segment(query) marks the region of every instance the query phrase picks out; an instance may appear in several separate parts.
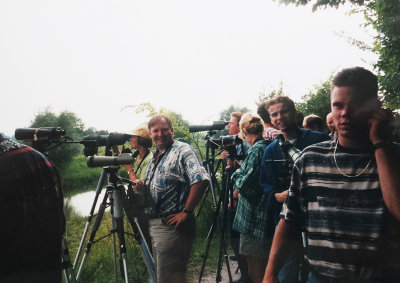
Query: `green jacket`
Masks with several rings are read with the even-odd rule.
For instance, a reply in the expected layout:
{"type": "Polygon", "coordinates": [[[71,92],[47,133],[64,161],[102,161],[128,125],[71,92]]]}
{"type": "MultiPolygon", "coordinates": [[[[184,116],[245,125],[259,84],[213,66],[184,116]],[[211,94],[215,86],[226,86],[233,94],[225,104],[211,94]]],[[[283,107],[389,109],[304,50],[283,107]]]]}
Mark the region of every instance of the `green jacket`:
{"type": "Polygon", "coordinates": [[[263,154],[270,141],[266,140],[259,140],[249,149],[248,154],[240,169],[232,174],[232,179],[234,186],[240,193],[237,209],[233,225],[233,229],[241,233],[251,235],[258,238],[264,238],[266,226],[267,212],[266,198],[263,192],[263,188],[259,183],[260,167],[263,154]]]}

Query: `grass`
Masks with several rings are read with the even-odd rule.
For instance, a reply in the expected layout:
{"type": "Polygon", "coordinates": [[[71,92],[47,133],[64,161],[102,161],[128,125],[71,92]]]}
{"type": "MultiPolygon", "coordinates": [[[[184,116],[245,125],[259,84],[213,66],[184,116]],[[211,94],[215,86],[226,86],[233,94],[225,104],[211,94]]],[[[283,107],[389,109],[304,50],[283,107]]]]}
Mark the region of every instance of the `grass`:
{"type": "MultiPolygon", "coordinates": [[[[108,282],[124,282],[122,277],[118,276],[118,281],[115,280],[114,262],[113,253],[112,237],[108,236],[92,245],[91,249],[80,275],[79,282],[97,283],[108,282]]],[[[197,228],[196,237],[191,256],[188,268],[188,281],[197,283],[206,250],[206,239],[214,217],[214,210],[211,200],[211,196],[208,196],[197,219],[197,228]]],[[[127,257],[129,282],[149,282],[149,276],[141,255],[140,250],[132,234],[132,230],[129,224],[125,220],[125,232],[130,233],[125,236],[127,251],[127,257]]],[[[71,262],[74,262],[78,247],[88,218],[71,215],[67,221],[66,238],[70,254],[71,262]]],[[[217,226],[215,232],[212,238],[210,247],[203,276],[210,272],[216,270],[220,239],[220,232],[217,226]]],[[[96,234],[95,240],[108,234],[112,230],[111,223],[110,213],[106,212],[103,217],[101,224],[96,234]]],[[[83,254],[91,232],[90,228],[84,244],[83,254]]],[[[92,218],[91,224],[96,221],[92,218]]],[[[83,258],[81,254],[80,260],[83,258]]],[[[118,261],[117,266],[120,266],[118,261]]]]}
{"type": "MultiPolygon", "coordinates": [[[[112,229],[111,222],[110,213],[106,212],[103,217],[101,224],[96,234],[95,241],[104,236],[106,236],[92,245],[86,261],[83,267],[79,282],[107,283],[110,282],[125,282],[118,271],[118,281],[115,281],[114,256],[113,249],[113,241],[111,235],[107,236],[112,229]]],[[[125,223],[125,238],[127,253],[127,263],[129,282],[147,282],[149,277],[141,256],[140,250],[137,243],[132,234],[132,229],[125,223]]],[[[73,217],[67,221],[67,230],[65,236],[69,247],[71,262],[74,262],[75,258],[83,232],[87,219],[84,217],[73,217]]],[[[86,248],[88,240],[92,230],[90,228],[84,244],[83,254],[86,248]]],[[[117,241],[117,261],[119,258],[118,239],[117,241]]],[[[116,262],[119,269],[120,264],[116,262]]],[[[82,254],[79,259],[82,260],[82,254]]]]}

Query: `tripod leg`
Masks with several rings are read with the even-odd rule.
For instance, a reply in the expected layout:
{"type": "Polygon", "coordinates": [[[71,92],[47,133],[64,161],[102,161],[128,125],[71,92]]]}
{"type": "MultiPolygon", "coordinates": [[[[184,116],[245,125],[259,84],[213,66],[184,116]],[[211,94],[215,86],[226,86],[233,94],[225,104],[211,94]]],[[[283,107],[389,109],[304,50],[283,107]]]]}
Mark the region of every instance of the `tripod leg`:
{"type": "Polygon", "coordinates": [[[140,226],[138,219],[135,215],[126,195],[125,193],[121,194],[123,205],[124,210],[128,220],[135,234],[135,238],[139,238],[140,248],[144,262],[151,277],[153,282],[157,281],[156,271],[154,261],[148,245],[152,243],[147,242],[143,232],[140,226]],[[139,231],[139,237],[138,236],[135,231],[139,231]]]}
{"type": "Polygon", "coordinates": [[[220,197],[216,208],[212,226],[211,227],[207,237],[206,251],[205,252],[204,258],[201,269],[198,282],[200,283],[202,278],[205,267],[205,265],[208,255],[211,243],[212,237],[214,233],[216,224],[219,219],[219,210],[221,206],[222,202],[222,198],[220,197]]]}
{"type": "Polygon", "coordinates": [[[69,282],[75,283],[77,282],[76,279],[71,261],[70,262],[69,251],[66,242],[65,238],[63,238],[62,241],[62,267],[64,274],[65,282],[67,283],[71,283],[69,282]]]}
{"type": "Polygon", "coordinates": [[[227,268],[229,278],[229,282],[232,282],[232,277],[230,269],[229,261],[227,256],[227,252],[225,240],[225,233],[227,221],[228,217],[227,218],[228,206],[229,195],[231,192],[232,186],[230,181],[231,177],[230,171],[226,171],[225,178],[223,196],[223,220],[220,238],[219,256],[218,260],[217,271],[217,282],[220,282],[221,278],[220,273],[221,273],[222,265],[222,254],[224,254],[223,256],[225,260],[227,268]]]}
{"type": "Polygon", "coordinates": [[[91,247],[94,242],[95,236],[97,231],[99,227],[104,214],[104,212],[107,206],[108,193],[108,189],[107,189],[102,202],[99,207],[99,209],[93,225],[91,234],[83,257],[78,271],[77,273],[76,280],[78,280],[81,274],[82,269],[85,262],[90,251],[91,247]]]}
{"type": "Polygon", "coordinates": [[[94,211],[97,203],[98,198],[102,189],[106,179],[107,179],[107,173],[105,169],[103,168],[100,176],[96,190],[95,198],[94,199],[89,216],[86,223],[79,247],[77,251],[75,259],[73,265],[74,269],[75,269],[80,256],[83,248],[83,244],[86,239],[90,224],[94,215],[94,211]]]}
{"type": "Polygon", "coordinates": [[[122,193],[123,187],[113,191],[113,197],[113,222],[116,226],[116,231],[118,236],[120,252],[121,274],[125,279],[125,282],[128,283],[128,274],[126,256],[126,247],[124,230],[123,213],[122,193]]]}

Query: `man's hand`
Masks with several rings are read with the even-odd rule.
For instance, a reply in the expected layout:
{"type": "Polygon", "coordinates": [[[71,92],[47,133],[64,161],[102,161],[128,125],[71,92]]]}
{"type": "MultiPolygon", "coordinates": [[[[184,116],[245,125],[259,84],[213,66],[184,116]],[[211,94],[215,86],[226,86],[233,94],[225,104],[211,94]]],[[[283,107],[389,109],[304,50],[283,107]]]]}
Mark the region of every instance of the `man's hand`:
{"type": "Polygon", "coordinates": [[[144,184],[144,181],[139,179],[136,179],[132,181],[137,185],[141,185],[144,184]]]}
{"type": "Polygon", "coordinates": [[[388,140],[391,134],[391,123],[393,119],[393,115],[391,110],[387,109],[382,109],[382,108],[372,112],[371,116],[368,121],[369,123],[370,130],[369,131],[369,137],[373,145],[374,144],[375,144],[382,141],[390,141],[388,140]]]}
{"type": "Polygon", "coordinates": [[[275,193],[274,196],[276,201],[280,203],[281,203],[285,202],[286,199],[288,194],[288,190],[286,190],[280,193],[275,193]]]}
{"type": "Polygon", "coordinates": [[[266,274],[268,273],[265,273],[262,283],[280,283],[280,282],[277,277],[270,277],[266,274]]]}
{"type": "Polygon", "coordinates": [[[239,169],[241,166],[239,162],[235,159],[232,161],[230,158],[229,160],[228,158],[227,163],[226,169],[230,169],[233,168],[235,170],[239,169]]]}
{"type": "Polygon", "coordinates": [[[233,203],[232,204],[229,200],[228,207],[228,209],[232,211],[236,210],[237,205],[238,203],[238,199],[233,199],[233,203]]]}
{"type": "Polygon", "coordinates": [[[167,218],[168,219],[167,224],[171,226],[175,225],[175,230],[184,222],[185,222],[188,217],[189,214],[185,212],[180,212],[178,213],[169,215],[167,218]]]}
{"type": "Polygon", "coordinates": [[[128,173],[130,170],[134,170],[133,169],[132,165],[121,165],[121,167],[125,168],[128,173]]]}
{"type": "Polygon", "coordinates": [[[221,152],[221,158],[222,160],[226,160],[228,155],[228,151],[226,150],[225,150],[221,152]]]}

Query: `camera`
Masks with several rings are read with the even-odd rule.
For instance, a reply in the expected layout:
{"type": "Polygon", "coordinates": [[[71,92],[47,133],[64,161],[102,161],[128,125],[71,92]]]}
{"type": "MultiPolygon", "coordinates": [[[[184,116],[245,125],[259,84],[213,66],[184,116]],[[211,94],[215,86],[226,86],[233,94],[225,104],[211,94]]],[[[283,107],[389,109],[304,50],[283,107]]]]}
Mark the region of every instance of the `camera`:
{"type": "Polygon", "coordinates": [[[212,139],[210,140],[211,146],[218,147],[223,148],[221,149],[226,149],[233,146],[242,144],[242,140],[236,135],[225,135],[227,136],[222,136],[217,139],[212,139]]]}
{"type": "Polygon", "coordinates": [[[227,136],[222,136],[217,139],[212,139],[208,140],[208,145],[212,148],[220,148],[224,150],[228,151],[228,159],[243,159],[243,157],[237,155],[237,150],[236,145],[242,145],[243,143],[242,139],[241,139],[236,135],[225,135],[227,136]]]}

